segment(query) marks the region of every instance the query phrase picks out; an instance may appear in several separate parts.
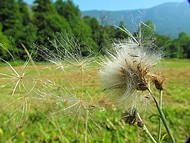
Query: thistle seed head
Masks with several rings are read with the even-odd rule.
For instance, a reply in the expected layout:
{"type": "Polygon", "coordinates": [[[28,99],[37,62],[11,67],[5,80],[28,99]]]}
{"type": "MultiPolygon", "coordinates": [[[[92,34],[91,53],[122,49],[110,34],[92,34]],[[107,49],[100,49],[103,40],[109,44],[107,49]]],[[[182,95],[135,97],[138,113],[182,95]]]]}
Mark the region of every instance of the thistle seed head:
{"type": "Polygon", "coordinates": [[[142,91],[147,90],[149,86],[150,80],[148,75],[150,74],[152,67],[154,67],[161,58],[160,54],[153,53],[144,49],[143,48],[143,47],[139,48],[137,44],[133,43],[134,44],[129,44],[123,43],[125,44],[116,44],[115,47],[115,54],[110,54],[110,57],[103,63],[103,67],[100,71],[100,75],[102,80],[103,87],[106,89],[121,91],[116,94],[121,95],[126,95],[130,94],[134,91],[136,90],[140,90],[142,91]]]}

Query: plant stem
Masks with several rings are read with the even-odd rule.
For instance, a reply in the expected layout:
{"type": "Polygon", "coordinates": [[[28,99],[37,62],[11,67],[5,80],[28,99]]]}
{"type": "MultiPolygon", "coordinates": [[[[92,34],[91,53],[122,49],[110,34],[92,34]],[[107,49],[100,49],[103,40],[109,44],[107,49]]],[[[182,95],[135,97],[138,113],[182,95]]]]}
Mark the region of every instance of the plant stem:
{"type": "MultiPolygon", "coordinates": [[[[153,143],[158,143],[156,141],[151,134],[147,128],[146,125],[143,125],[143,129],[147,134],[153,143]]],[[[141,117],[140,116],[138,112],[137,114],[138,118],[142,121],[141,117]]]]}
{"type": "Polygon", "coordinates": [[[86,116],[85,129],[86,127],[85,136],[85,143],[87,143],[88,135],[88,112],[90,111],[86,110],[86,116]]]}
{"type": "MultiPolygon", "coordinates": [[[[162,138],[161,131],[162,127],[161,129],[162,125],[162,120],[163,119],[159,118],[159,125],[158,138],[158,143],[162,142],[161,141],[161,136],[162,138]]],[[[160,90],[159,99],[159,106],[162,111],[162,90],[160,90]]]]}
{"type": "Polygon", "coordinates": [[[167,123],[165,116],[162,110],[159,106],[157,101],[151,90],[152,89],[148,89],[148,90],[154,101],[156,105],[158,111],[160,115],[160,117],[163,123],[168,134],[172,141],[172,143],[176,143],[174,138],[167,123]]]}

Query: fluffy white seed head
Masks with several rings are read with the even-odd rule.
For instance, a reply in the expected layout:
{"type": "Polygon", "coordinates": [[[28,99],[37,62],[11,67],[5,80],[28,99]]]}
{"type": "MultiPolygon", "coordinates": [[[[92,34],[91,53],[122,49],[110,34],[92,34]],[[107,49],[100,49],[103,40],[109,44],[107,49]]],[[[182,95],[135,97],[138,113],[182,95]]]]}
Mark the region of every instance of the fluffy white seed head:
{"type": "Polygon", "coordinates": [[[148,88],[149,84],[149,75],[153,66],[155,66],[160,59],[161,59],[161,55],[160,54],[154,53],[144,49],[143,47],[139,47],[136,43],[123,43],[119,44],[115,44],[114,51],[115,49],[115,53],[110,55],[104,62],[101,70],[100,71],[100,75],[104,89],[108,89],[116,91],[117,95],[128,95],[131,93],[136,90],[145,90],[148,88]]]}

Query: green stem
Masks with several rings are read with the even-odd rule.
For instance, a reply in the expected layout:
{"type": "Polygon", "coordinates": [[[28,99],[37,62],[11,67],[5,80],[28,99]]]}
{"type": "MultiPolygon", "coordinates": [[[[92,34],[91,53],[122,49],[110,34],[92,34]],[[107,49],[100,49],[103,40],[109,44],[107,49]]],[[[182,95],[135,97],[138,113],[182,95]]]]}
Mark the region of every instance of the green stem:
{"type": "MultiPolygon", "coordinates": [[[[162,125],[162,120],[163,119],[159,118],[159,125],[158,138],[158,143],[162,142],[161,141],[161,136],[162,138],[161,131],[162,127],[161,129],[162,125]]],[[[159,106],[162,111],[162,90],[160,90],[159,101],[159,106]]]]}
{"type": "Polygon", "coordinates": [[[86,110],[86,120],[85,124],[86,128],[85,135],[85,143],[87,143],[88,135],[88,112],[90,111],[86,110]]]}
{"type": "MultiPolygon", "coordinates": [[[[147,128],[146,125],[143,125],[143,129],[147,134],[153,143],[158,143],[156,141],[151,134],[147,128]]],[[[142,121],[141,117],[140,116],[138,112],[137,114],[138,118],[142,121]]]]}
{"type": "Polygon", "coordinates": [[[160,117],[163,123],[168,134],[172,141],[172,143],[176,143],[174,138],[167,123],[165,116],[162,110],[159,106],[157,101],[151,90],[152,89],[148,89],[148,90],[154,101],[156,105],[158,111],[160,115],[160,117]]]}

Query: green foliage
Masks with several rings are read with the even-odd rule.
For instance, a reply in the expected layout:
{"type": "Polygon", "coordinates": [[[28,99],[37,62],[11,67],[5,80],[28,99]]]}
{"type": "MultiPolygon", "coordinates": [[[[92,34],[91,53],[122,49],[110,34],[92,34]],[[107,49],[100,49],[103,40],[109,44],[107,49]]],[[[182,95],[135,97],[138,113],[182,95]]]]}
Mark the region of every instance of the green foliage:
{"type": "MultiPolygon", "coordinates": [[[[118,39],[126,39],[129,35],[121,30],[122,29],[117,28],[115,32],[115,33],[114,37],[118,39]]],[[[125,23],[122,21],[121,20],[119,27],[121,28],[125,27],[125,23]]]]}
{"type": "MultiPolygon", "coordinates": [[[[137,29],[136,25],[143,21],[144,22],[149,19],[156,25],[156,31],[160,34],[170,36],[173,38],[176,38],[180,32],[184,31],[190,35],[190,30],[189,26],[190,20],[190,11],[189,4],[188,2],[184,0],[184,2],[176,3],[166,3],[162,5],[159,5],[149,9],[144,9],[139,11],[139,9],[134,10],[130,10],[110,11],[101,10],[99,11],[95,10],[83,11],[82,14],[86,16],[89,16],[97,18],[100,22],[101,24],[114,25],[112,24],[119,25],[121,20],[125,22],[127,29],[131,32],[135,32],[137,29]]],[[[121,6],[124,3],[120,3],[121,6]]]]}
{"type": "Polygon", "coordinates": [[[171,45],[169,46],[169,50],[168,50],[170,53],[169,57],[170,56],[172,58],[182,58],[183,49],[181,48],[180,44],[177,40],[173,40],[171,45]]]}
{"type": "Polygon", "coordinates": [[[179,34],[178,39],[177,39],[180,44],[180,48],[181,46],[183,50],[182,53],[183,51],[183,57],[186,58],[190,58],[190,37],[186,34],[188,33],[182,32],[180,33],[179,34]]]}
{"type": "MultiPolygon", "coordinates": [[[[78,41],[82,51],[84,57],[90,54],[87,51],[91,50],[94,54],[105,54],[108,49],[109,51],[111,47],[111,43],[127,39],[129,35],[121,30],[119,29],[126,26],[122,20],[120,23],[119,28],[112,26],[106,25],[100,25],[97,19],[88,16],[82,17],[80,10],[73,2],[72,0],[65,0],[67,1],[59,0],[54,1],[48,0],[35,0],[33,6],[29,7],[23,0],[7,0],[5,1],[0,1],[0,21],[2,25],[1,36],[2,37],[1,42],[7,49],[11,50],[12,55],[18,59],[25,60],[27,56],[21,44],[25,45],[25,46],[29,52],[36,50],[34,43],[37,45],[42,45],[47,48],[47,46],[50,50],[54,50],[50,43],[54,38],[57,33],[64,33],[73,34],[78,41]]],[[[134,34],[142,45],[153,49],[160,50],[164,50],[166,57],[173,58],[190,58],[190,37],[184,32],[180,33],[177,39],[172,39],[167,36],[156,34],[154,24],[149,20],[140,24],[139,29],[134,34]],[[140,32],[140,36],[136,34],[140,32]]],[[[10,57],[4,56],[6,52],[1,52],[1,58],[11,59],[10,57]]]]}
{"type": "Polygon", "coordinates": [[[75,3],[72,2],[72,0],[68,0],[64,1],[60,0],[58,0],[55,2],[55,6],[59,14],[64,17],[70,22],[71,21],[77,17],[80,17],[81,15],[79,8],[73,4],[75,3]]]}
{"type": "Polygon", "coordinates": [[[0,1],[0,20],[2,24],[2,30],[5,34],[6,35],[11,38],[12,42],[12,44],[16,43],[15,45],[17,45],[16,40],[18,39],[21,34],[22,28],[23,30],[22,22],[22,18],[19,12],[19,8],[17,3],[13,0],[9,0],[5,1],[0,1]]]}
{"type": "Polygon", "coordinates": [[[89,17],[85,17],[83,18],[84,22],[88,24],[92,30],[92,37],[94,41],[95,41],[98,46],[98,53],[105,54],[106,49],[109,49],[111,46],[111,41],[112,39],[113,41],[114,37],[115,28],[111,26],[104,26],[104,27],[100,25],[99,24],[97,20],[97,19],[89,17]]]}
{"type": "Polygon", "coordinates": [[[109,37],[109,34],[114,34],[111,32],[113,28],[112,28],[109,26],[103,26],[105,27],[101,27],[100,32],[99,30],[100,33],[98,41],[99,49],[98,50],[101,54],[105,55],[103,54],[106,54],[106,50],[110,48],[111,47],[111,43],[110,45],[112,39],[109,37]]]}
{"type": "Polygon", "coordinates": [[[190,37],[186,34],[188,33],[182,32],[180,33],[179,34],[179,35],[177,39],[171,39],[170,37],[162,35],[158,35],[157,33],[157,41],[158,47],[162,47],[162,51],[163,49],[166,53],[167,57],[172,58],[190,58],[190,37]]]}
{"type": "Polygon", "coordinates": [[[10,60],[10,56],[8,51],[13,52],[12,47],[9,40],[6,35],[5,36],[2,32],[2,26],[0,22],[0,56],[1,58],[6,60],[10,60]]]}
{"type": "Polygon", "coordinates": [[[34,23],[37,27],[37,44],[45,46],[45,47],[49,47],[49,40],[47,39],[52,39],[54,35],[56,32],[60,32],[60,33],[65,31],[70,32],[70,27],[65,19],[66,18],[61,17],[57,12],[53,4],[50,0],[37,0],[33,3],[37,4],[33,7],[34,17],[34,23]]]}
{"type": "MultiPolygon", "coordinates": [[[[1,88],[0,108],[1,112],[0,119],[1,126],[0,127],[0,142],[41,142],[85,142],[85,136],[87,131],[87,142],[103,143],[112,142],[127,143],[142,142],[151,143],[150,139],[146,135],[140,127],[139,129],[136,125],[129,125],[122,120],[122,111],[110,101],[110,95],[105,96],[102,92],[101,88],[97,85],[97,75],[84,73],[84,77],[88,77],[93,78],[93,82],[87,80],[83,82],[83,86],[77,86],[78,78],[80,74],[77,70],[69,70],[65,73],[58,69],[50,69],[54,66],[47,64],[35,65],[40,75],[36,72],[35,67],[30,66],[26,73],[26,79],[32,75],[32,79],[38,77],[36,88],[40,91],[43,91],[40,95],[43,98],[37,99],[39,92],[30,92],[30,97],[35,97],[28,100],[28,105],[27,118],[21,123],[13,119],[9,120],[13,111],[19,109],[20,104],[16,104],[14,98],[18,97],[18,99],[23,96],[24,92],[18,95],[16,94],[10,101],[10,87],[1,88]],[[69,90],[68,94],[70,97],[72,93],[76,96],[87,91],[88,95],[84,94],[84,100],[90,96],[96,104],[95,110],[92,109],[93,116],[88,116],[81,121],[82,116],[85,112],[80,110],[79,107],[64,112],[65,106],[71,100],[65,100],[65,91],[69,90]],[[46,82],[48,77],[48,82],[43,83],[44,77],[46,82]],[[45,91],[48,96],[43,96],[45,91]],[[87,123],[87,129],[83,124],[87,123]],[[96,123],[100,128],[93,124],[96,123]],[[54,98],[59,99],[54,101],[53,103],[54,98]],[[46,90],[41,90],[45,87],[46,90]],[[49,97],[53,94],[52,98],[49,97]]],[[[166,116],[167,120],[177,142],[184,142],[189,136],[190,129],[189,92],[190,92],[189,85],[190,82],[189,77],[189,60],[170,60],[172,59],[163,61],[161,71],[166,75],[167,81],[163,94],[163,110],[166,116]]],[[[158,125],[157,127],[158,117],[155,113],[155,109],[150,100],[150,104],[145,107],[142,111],[143,118],[147,127],[153,136],[157,139],[157,135],[158,125]],[[154,114],[156,116],[150,116],[154,114]]],[[[163,139],[163,143],[169,143],[171,139],[167,136],[163,139]]],[[[94,72],[99,66],[95,64],[90,72],[94,72]]],[[[19,66],[18,65],[13,67],[18,71],[19,66]]],[[[27,83],[34,84],[28,78],[27,83]]],[[[163,127],[162,132],[164,136],[166,132],[163,127]]],[[[23,109],[15,115],[17,117],[20,112],[22,113],[23,109]]],[[[119,106],[126,106],[122,103],[119,103],[119,106]]],[[[3,72],[3,66],[1,66],[0,71],[3,72]]],[[[157,92],[155,92],[155,96],[157,97],[157,92]]],[[[26,100],[28,96],[24,95],[26,100]]],[[[26,88],[28,87],[25,83],[26,88]]]]}
{"type": "MultiPolygon", "coordinates": [[[[35,26],[31,23],[27,6],[28,5],[21,0],[20,0],[17,2],[13,0],[10,0],[6,1],[1,1],[0,4],[0,20],[2,23],[2,32],[6,35],[10,42],[13,48],[12,49],[11,53],[12,53],[14,57],[21,59],[26,59],[25,53],[21,44],[24,44],[30,50],[33,42],[36,40],[36,30],[35,26]]],[[[8,49],[9,51],[9,47],[5,47],[8,49]]]]}
{"type": "Polygon", "coordinates": [[[90,26],[86,23],[84,21],[81,17],[80,10],[74,4],[71,0],[66,1],[58,0],[55,4],[55,6],[58,12],[62,17],[66,18],[72,30],[72,32],[79,41],[80,45],[81,45],[81,49],[83,53],[84,56],[88,55],[87,51],[85,49],[86,46],[89,46],[95,54],[96,53],[97,53],[98,46],[94,40],[92,39],[93,37],[92,30],[90,26]]]}
{"type": "Polygon", "coordinates": [[[12,37],[14,33],[10,33],[13,32],[15,31],[9,31],[12,29],[16,30],[16,28],[18,28],[21,24],[21,16],[19,14],[19,8],[17,3],[13,0],[8,0],[4,1],[0,1],[0,20],[3,26],[2,31],[6,33],[7,34],[12,34],[12,37]]]}
{"type": "Polygon", "coordinates": [[[28,5],[24,2],[22,1],[24,0],[18,0],[18,3],[20,14],[22,17],[22,24],[25,26],[29,24],[30,22],[30,14],[28,9],[28,5]]]}

